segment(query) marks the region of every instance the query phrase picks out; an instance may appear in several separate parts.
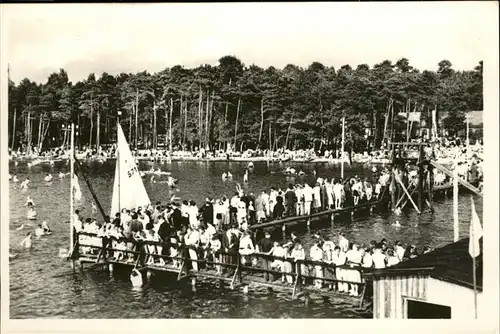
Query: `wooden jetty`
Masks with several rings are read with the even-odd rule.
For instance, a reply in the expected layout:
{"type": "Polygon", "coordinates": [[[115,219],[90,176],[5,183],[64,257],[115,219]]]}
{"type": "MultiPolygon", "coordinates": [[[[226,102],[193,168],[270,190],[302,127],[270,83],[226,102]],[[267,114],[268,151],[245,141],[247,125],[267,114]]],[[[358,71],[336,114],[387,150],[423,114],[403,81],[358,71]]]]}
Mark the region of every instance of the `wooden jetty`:
{"type": "Polygon", "coordinates": [[[337,279],[339,270],[358,272],[360,278],[374,269],[348,265],[336,266],[334,264],[321,261],[304,260],[287,257],[276,257],[262,253],[255,253],[242,255],[238,252],[223,252],[209,253],[209,256],[194,259],[189,254],[189,250],[195,250],[199,255],[206,250],[189,246],[179,246],[177,256],[168,255],[171,243],[119,238],[111,236],[99,236],[93,233],[79,232],[76,237],[72,259],[77,261],[82,269],[86,263],[94,266],[105,266],[112,272],[115,266],[122,266],[131,271],[136,269],[142,273],[146,272],[146,277],[162,272],[173,274],[177,281],[189,280],[192,285],[196,285],[196,278],[201,278],[229,283],[231,289],[242,288],[248,292],[248,286],[257,286],[291,292],[293,300],[303,297],[306,301],[311,294],[320,295],[327,297],[333,294],[342,294],[334,289],[336,284],[342,283],[358,285],[359,292],[358,296],[345,295],[346,300],[362,308],[368,296],[365,296],[366,285],[370,283],[363,279],[356,281],[337,279]],[[289,270],[280,271],[269,269],[269,264],[276,260],[288,265],[289,270]],[[116,242],[124,242],[129,245],[126,250],[116,247],[116,242]],[[321,288],[315,287],[314,282],[319,280],[323,283],[321,288]],[[265,279],[266,275],[270,275],[270,280],[265,279]]]}
{"type": "Polygon", "coordinates": [[[369,212],[369,213],[373,212],[377,209],[385,206],[386,208],[390,203],[390,198],[384,188],[384,190],[379,199],[375,198],[369,201],[360,204],[356,206],[351,206],[338,209],[329,209],[307,215],[292,216],[260,223],[249,226],[250,230],[264,229],[279,226],[285,231],[287,226],[306,222],[308,229],[312,221],[323,221],[329,218],[332,226],[334,225],[337,217],[347,215],[349,219],[357,213],[363,212],[365,213],[369,212]]]}

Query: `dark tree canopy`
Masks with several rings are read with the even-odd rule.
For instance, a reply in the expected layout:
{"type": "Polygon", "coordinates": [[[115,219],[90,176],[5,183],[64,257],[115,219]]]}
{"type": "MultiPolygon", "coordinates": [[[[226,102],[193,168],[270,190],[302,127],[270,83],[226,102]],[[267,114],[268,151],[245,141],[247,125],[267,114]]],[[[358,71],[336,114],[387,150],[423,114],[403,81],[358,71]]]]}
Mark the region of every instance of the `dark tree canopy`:
{"type": "MultiPolygon", "coordinates": [[[[434,71],[419,71],[404,57],[394,62],[385,60],[371,67],[362,63],[354,68],[347,64],[337,69],[316,61],[304,68],[289,63],[282,70],[271,66],[265,69],[255,65],[246,65],[234,55],[228,55],[219,59],[217,66],[205,65],[190,69],[178,65],[153,74],[147,72],[111,74],[104,73],[99,77],[92,73],[84,80],[72,84],[64,69],[50,75],[45,83],[37,84],[26,78],[17,85],[9,81],[9,146],[16,148],[29,144],[45,148],[67,143],[68,137],[64,126],[72,121],[78,125],[77,144],[81,146],[110,144],[115,141],[117,114],[121,111],[121,124],[131,144],[141,147],[155,147],[160,146],[189,149],[200,147],[212,149],[225,148],[230,145],[235,149],[279,149],[338,148],[341,131],[341,118],[345,116],[348,141],[354,150],[365,148],[367,139],[375,147],[380,147],[383,138],[387,112],[391,105],[396,114],[411,111],[420,111],[424,121],[429,119],[432,110],[436,108],[442,120],[441,125],[453,133],[460,132],[467,111],[483,109],[483,64],[481,60],[472,71],[455,71],[450,60],[441,60],[434,71]]],[[[404,128],[399,119],[395,117],[394,126],[404,128]]]]}

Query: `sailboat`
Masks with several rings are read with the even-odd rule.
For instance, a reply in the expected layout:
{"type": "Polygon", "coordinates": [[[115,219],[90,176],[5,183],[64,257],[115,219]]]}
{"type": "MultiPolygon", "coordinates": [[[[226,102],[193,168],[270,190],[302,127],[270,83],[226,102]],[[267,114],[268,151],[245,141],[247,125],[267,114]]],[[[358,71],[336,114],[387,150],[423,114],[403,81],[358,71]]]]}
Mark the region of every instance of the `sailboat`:
{"type": "MultiPolygon", "coordinates": [[[[127,142],[119,122],[117,125],[117,156],[111,208],[110,211],[110,217],[114,217],[122,209],[136,209],[139,207],[147,208],[151,203],[145,188],[134,158],[127,142]]],[[[74,201],[78,199],[79,185],[74,170],[75,157],[74,154],[74,126],[72,123],[71,130],[71,144],[70,167],[70,173],[73,177],[70,178],[71,185],[70,200],[70,247],[68,252],[64,249],[60,250],[60,254],[65,255],[70,259],[73,253],[74,239],[73,229],[75,216],[74,213],[74,201]]],[[[94,199],[98,205],[102,215],[105,216],[97,198],[86,178],[85,179],[94,199]]]]}
{"type": "Polygon", "coordinates": [[[122,208],[131,209],[135,209],[139,207],[145,208],[151,204],[151,202],[147,193],[141,176],[127,142],[120,124],[117,124],[117,136],[118,140],[117,147],[117,158],[116,162],[114,182],[111,206],[110,217],[114,217],[122,208]]]}

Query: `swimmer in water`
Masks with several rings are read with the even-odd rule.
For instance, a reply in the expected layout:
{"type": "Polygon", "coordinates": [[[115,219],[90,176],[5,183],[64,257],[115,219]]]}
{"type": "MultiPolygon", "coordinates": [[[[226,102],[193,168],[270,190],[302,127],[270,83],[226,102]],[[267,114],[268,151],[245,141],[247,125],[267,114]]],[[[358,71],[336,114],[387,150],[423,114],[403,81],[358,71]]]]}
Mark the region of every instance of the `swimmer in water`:
{"type": "Polygon", "coordinates": [[[226,172],[223,172],[222,176],[222,180],[225,181],[226,180],[228,176],[227,176],[226,172]]]}
{"type": "Polygon", "coordinates": [[[40,239],[44,234],[44,232],[41,224],[38,224],[37,228],[35,230],[35,235],[37,239],[40,239]]]}
{"type": "Polygon", "coordinates": [[[30,220],[36,220],[37,216],[37,213],[33,206],[29,206],[28,212],[27,214],[27,218],[30,220]]]}
{"type": "Polygon", "coordinates": [[[51,174],[47,174],[45,178],[43,179],[47,182],[52,182],[53,178],[51,174]]]}
{"type": "Polygon", "coordinates": [[[392,224],[392,226],[397,227],[401,227],[401,225],[397,219],[396,222],[392,224]]]}
{"type": "Polygon", "coordinates": [[[26,238],[21,241],[20,246],[23,247],[27,249],[31,249],[32,245],[32,232],[28,232],[26,238]]]}
{"type": "Polygon", "coordinates": [[[51,234],[51,230],[46,220],[45,219],[42,223],[42,226],[44,234],[51,234]]]}
{"type": "Polygon", "coordinates": [[[23,181],[20,186],[21,189],[26,190],[28,189],[28,185],[30,181],[29,178],[25,178],[27,179],[23,181]]]}
{"type": "Polygon", "coordinates": [[[175,187],[176,179],[172,178],[174,177],[169,176],[168,178],[168,182],[167,182],[169,186],[169,187],[173,188],[175,187]]]}
{"type": "Polygon", "coordinates": [[[27,199],[24,206],[31,207],[29,206],[34,206],[34,203],[31,197],[29,196],[27,196],[27,199]]]}

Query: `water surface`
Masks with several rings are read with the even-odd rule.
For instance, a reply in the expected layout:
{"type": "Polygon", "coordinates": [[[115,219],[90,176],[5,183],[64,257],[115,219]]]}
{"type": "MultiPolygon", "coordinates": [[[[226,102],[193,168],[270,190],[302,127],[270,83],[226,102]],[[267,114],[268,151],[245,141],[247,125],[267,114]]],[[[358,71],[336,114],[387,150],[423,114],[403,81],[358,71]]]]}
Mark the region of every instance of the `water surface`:
{"type": "MultiPolygon", "coordinates": [[[[21,181],[28,177],[31,181],[28,191],[23,192],[10,182],[10,252],[19,254],[10,263],[10,318],[257,318],[358,318],[363,316],[349,300],[333,297],[327,301],[315,296],[307,308],[300,300],[292,300],[289,292],[270,292],[265,288],[251,287],[249,295],[244,295],[239,291],[232,291],[216,282],[202,281],[197,284],[197,291],[193,292],[188,284],[180,284],[168,277],[157,277],[138,290],[133,288],[125,275],[112,275],[104,271],[88,271],[72,273],[69,262],[58,257],[59,248],[69,248],[69,179],[58,180],[57,174],[60,170],[67,171],[69,167],[63,162],[52,165],[38,165],[29,169],[25,166],[10,164],[10,174],[16,173],[21,181]],[[29,229],[16,231],[17,226],[27,222],[24,204],[28,194],[32,197],[37,207],[39,223],[46,218],[53,230],[53,234],[35,242],[32,251],[21,250],[18,245],[29,229]],[[55,176],[51,185],[43,181],[46,172],[55,176]]],[[[399,217],[392,215],[374,215],[356,220],[351,223],[337,222],[333,228],[326,224],[321,225],[320,232],[336,240],[339,232],[344,231],[349,239],[361,242],[385,238],[414,244],[420,247],[427,245],[438,247],[453,241],[453,211],[451,198],[435,201],[435,213],[426,212],[419,216],[413,209],[399,217]],[[391,226],[398,219],[402,227],[391,226]]],[[[167,201],[173,194],[184,199],[194,199],[200,206],[207,196],[217,198],[224,194],[231,196],[235,190],[236,181],[242,183],[246,163],[230,162],[199,162],[191,161],[166,164],[141,163],[140,169],[147,170],[152,166],[171,172],[179,181],[179,189],[171,190],[164,184],[152,184],[145,177],[145,185],[152,202],[167,201]],[[222,182],[221,173],[229,170],[234,175],[234,182],[222,182]]],[[[287,165],[309,173],[305,181],[311,181],[313,168],[322,177],[340,177],[340,166],[326,163],[310,164],[257,163],[250,175],[247,190],[256,193],[274,186],[286,187],[289,182],[298,181],[285,177],[281,172],[287,165]]],[[[114,163],[110,160],[102,165],[97,163],[90,168],[90,178],[94,189],[106,211],[110,209],[114,171],[114,163]]],[[[467,236],[470,216],[470,200],[468,195],[459,197],[459,208],[461,237],[467,236]]],[[[83,199],[77,206],[85,217],[91,217],[91,194],[80,176],[83,199]]],[[[345,175],[371,176],[370,166],[357,165],[352,167],[345,166],[345,175]]],[[[308,245],[317,229],[313,224],[311,234],[303,228],[298,230],[300,237],[308,245]]],[[[476,199],[477,213],[482,217],[482,201],[476,199]]]]}

